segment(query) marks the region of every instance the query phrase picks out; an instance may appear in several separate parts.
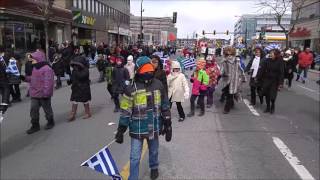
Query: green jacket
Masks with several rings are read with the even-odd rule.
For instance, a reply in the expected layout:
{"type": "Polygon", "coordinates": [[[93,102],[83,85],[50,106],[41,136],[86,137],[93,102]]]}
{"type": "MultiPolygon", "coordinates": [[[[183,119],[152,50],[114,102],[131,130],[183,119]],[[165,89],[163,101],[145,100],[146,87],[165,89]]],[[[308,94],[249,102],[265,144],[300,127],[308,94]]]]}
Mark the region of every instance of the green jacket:
{"type": "Polygon", "coordinates": [[[165,118],[171,117],[169,100],[162,84],[159,80],[153,79],[150,84],[146,84],[143,82],[136,81],[131,85],[127,86],[123,95],[120,102],[121,113],[119,121],[119,125],[118,130],[122,129],[123,132],[129,126],[129,132],[131,137],[139,139],[147,138],[148,139],[159,136],[159,131],[165,118]]]}

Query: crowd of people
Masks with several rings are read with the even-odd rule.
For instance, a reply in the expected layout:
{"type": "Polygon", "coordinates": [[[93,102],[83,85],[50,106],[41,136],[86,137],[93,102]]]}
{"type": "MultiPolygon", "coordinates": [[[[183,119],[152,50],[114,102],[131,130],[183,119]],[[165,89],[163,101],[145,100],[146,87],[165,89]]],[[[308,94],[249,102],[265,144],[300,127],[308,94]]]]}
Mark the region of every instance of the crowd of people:
{"type": "Polygon", "coordinates": [[[282,51],[278,49],[273,49],[267,52],[259,46],[254,49],[254,54],[244,68],[240,61],[240,57],[235,47],[229,46],[223,49],[223,60],[219,63],[214,55],[209,58],[203,55],[198,55],[195,63],[196,65],[189,78],[189,70],[184,67],[182,62],[186,53],[182,50],[178,50],[178,57],[165,63],[170,66],[164,67],[161,57],[157,56],[155,52],[162,51],[166,54],[175,53],[173,49],[158,47],[154,48],[146,47],[142,48],[132,47],[125,48],[121,47],[109,48],[102,43],[95,49],[90,46],[85,46],[82,51],[80,47],[75,47],[66,41],[60,50],[51,45],[49,55],[49,61],[46,61],[46,56],[43,50],[39,49],[26,55],[27,59],[25,66],[25,75],[21,74],[21,66],[17,63],[19,58],[13,53],[0,48],[0,88],[2,99],[0,112],[5,113],[10,104],[21,100],[19,85],[22,81],[29,83],[28,95],[31,99],[30,111],[31,121],[31,128],[27,130],[27,134],[32,134],[40,130],[39,117],[39,110],[42,106],[48,122],[44,129],[50,129],[54,127],[54,114],[51,102],[54,88],[59,89],[62,85],[61,78],[67,74],[69,78],[66,84],[71,85],[70,101],[71,105],[70,115],[68,121],[75,121],[79,102],[84,105],[85,113],[84,119],[89,119],[92,115],[90,108],[91,94],[90,82],[91,83],[89,70],[90,66],[88,58],[97,58],[96,66],[99,73],[99,82],[105,82],[108,91],[114,104],[114,113],[121,112],[118,129],[115,139],[119,143],[123,143],[123,136],[128,127],[131,140],[130,169],[130,179],[138,179],[139,173],[139,165],[143,140],[147,139],[150,153],[149,154],[151,174],[151,179],[156,179],[158,175],[158,159],[159,135],[164,135],[167,141],[171,140],[172,133],[170,108],[174,102],[178,110],[179,122],[183,122],[186,116],[182,104],[185,100],[190,100],[190,110],[186,117],[192,118],[195,114],[196,109],[200,110],[198,116],[204,116],[207,108],[211,108],[213,104],[213,95],[219,85],[222,90],[220,102],[225,102],[223,113],[228,114],[235,105],[235,101],[240,101],[244,84],[247,80],[245,73],[248,73],[252,107],[256,104],[256,96],[258,96],[261,104],[265,101],[267,106],[264,112],[273,114],[278,91],[283,87],[284,79],[288,79],[288,87],[291,87],[295,71],[297,75],[296,81],[306,82],[308,70],[314,59],[308,47],[302,53],[297,49],[287,49],[282,51]],[[56,83],[53,77],[56,76],[56,83]],[[303,72],[303,76],[299,75],[303,72]]]}

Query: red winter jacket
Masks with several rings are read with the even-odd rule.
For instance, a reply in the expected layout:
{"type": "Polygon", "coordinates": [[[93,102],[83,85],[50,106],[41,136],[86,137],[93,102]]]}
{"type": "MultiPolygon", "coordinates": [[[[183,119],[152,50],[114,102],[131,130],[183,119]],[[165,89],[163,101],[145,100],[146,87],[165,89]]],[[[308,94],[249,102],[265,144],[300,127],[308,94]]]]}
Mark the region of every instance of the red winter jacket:
{"type": "Polygon", "coordinates": [[[299,66],[305,68],[311,65],[313,61],[313,54],[309,52],[310,53],[302,52],[301,52],[298,57],[299,58],[298,62],[299,66]]]}

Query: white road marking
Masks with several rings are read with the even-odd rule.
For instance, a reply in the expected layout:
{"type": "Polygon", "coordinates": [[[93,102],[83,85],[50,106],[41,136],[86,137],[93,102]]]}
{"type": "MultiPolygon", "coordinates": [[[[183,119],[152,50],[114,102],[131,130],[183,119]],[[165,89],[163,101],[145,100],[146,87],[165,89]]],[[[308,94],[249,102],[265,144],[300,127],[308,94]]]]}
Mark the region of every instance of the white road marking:
{"type": "Polygon", "coordinates": [[[296,85],[302,88],[312,92],[316,92],[316,90],[311,89],[300,85],[296,85]]]}
{"type": "Polygon", "coordinates": [[[286,159],[289,163],[294,169],[300,177],[302,179],[314,180],[314,178],[306,168],[302,165],[300,161],[297,157],[293,155],[289,148],[285,145],[283,141],[277,137],[272,137],[273,139],[274,144],[275,144],[282,154],[286,159]]]}
{"type": "Polygon", "coordinates": [[[107,124],[110,125],[108,126],[114,125],[117,123],[111,122],[107,124]]]}
{"type": "Polygon", "coordinates": [[[252,105],[250,105],[249,101],[247,99],[243,99],[243,101],[252,113],[253,114],[256,116],[260,116],[260,114],[256,111],[252,105]]]}

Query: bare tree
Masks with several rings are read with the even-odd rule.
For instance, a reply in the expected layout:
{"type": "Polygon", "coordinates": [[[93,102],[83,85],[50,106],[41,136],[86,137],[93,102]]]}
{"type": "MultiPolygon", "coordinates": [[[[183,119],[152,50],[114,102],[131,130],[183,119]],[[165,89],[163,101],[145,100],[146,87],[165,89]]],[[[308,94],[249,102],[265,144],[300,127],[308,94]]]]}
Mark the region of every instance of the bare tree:
{"type": "Polygon", "coordinates": [[[45,46],[46,57],[47,61],[49,61],[48,56],[49,52],[49,48],[48,39],[49,41],[48,35],[48,31],[49,21],[52,14],[52,9],[54,0],[35,0],[36,4],[37,2],[37,7],[41,13],[42,17],[43,17],[43,21],[45,37],[45,46]]]}
{"type": "Polygon", "coordinates": [[[257,4],[259,11],[264,10],[269,11],[270,14],[274,16],[275,19],[277,24],[282,30],[286,37],[286,48],[290,47],[289,46],[289,38],[288,40],[289,35],[294,29],[297,21],[301,13],[301,8],[303,7],[304,1],[305,0],[260,0],[257,4]],[[285,15],[292,11],[290,10],[294,10],[292,17],[295,20],[291,20],[291,26],[287,30],[285,26],[284,26],[282,22],[284,15],[285,15]]]}

